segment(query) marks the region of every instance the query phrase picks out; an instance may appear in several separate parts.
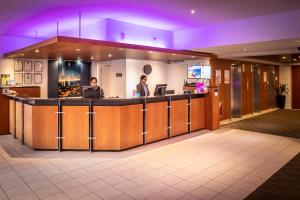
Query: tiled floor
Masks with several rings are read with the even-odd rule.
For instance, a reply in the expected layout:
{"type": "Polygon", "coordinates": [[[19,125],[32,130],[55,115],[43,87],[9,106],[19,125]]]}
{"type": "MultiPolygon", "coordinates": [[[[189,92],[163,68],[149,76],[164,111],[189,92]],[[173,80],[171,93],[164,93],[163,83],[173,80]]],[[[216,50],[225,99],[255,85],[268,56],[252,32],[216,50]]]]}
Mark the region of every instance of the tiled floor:
{"type": "Polygon", "coordinates": [[[166,142],[135,149],[125,152],[64,152],[60,153],[53,151],[34,151],[22,145],[10,136],[0,136],[0,199],[50,199],[56,200],[65,199],[83,199],[87,200],[98,199],[124,200],[139,199],[169,200],[182,199],[201,199],[205,200],[212,199],[216,200],[243,199],[260,185],[300,151],[300,144],[299,140],[270,135],[232,129],[221,129],[217,131],[178,141],[183,138],[172,139],[166,142]]]}

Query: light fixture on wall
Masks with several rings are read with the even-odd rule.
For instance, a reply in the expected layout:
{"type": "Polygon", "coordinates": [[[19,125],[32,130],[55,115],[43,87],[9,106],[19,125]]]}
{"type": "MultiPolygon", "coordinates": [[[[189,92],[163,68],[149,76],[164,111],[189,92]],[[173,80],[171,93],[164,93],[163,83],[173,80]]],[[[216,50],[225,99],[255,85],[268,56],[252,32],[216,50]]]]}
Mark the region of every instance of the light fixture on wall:
{"type": "Polygon", "coordinates": [[[244,47],[243,51],[247,51],[249,49],[245,48],[244,47]]]}
{"type": "Polygon", "coordinates": [[[79,52],[81,50],[78,48],[74,50],[78,51],[76,52],[79,52]]]}
{"type": "Polygon", "coordinates": [[[91,56],[91,60],[94,60],[94,58],[95,57],[91,56]]]}
{"type": "Polygon", "coordinates": [[[196,12],[193,8],[191,11],[190,9],[190,14],[192,14],[192,15],[196,13],[196,12]]]}
{"type": "Polygon", "coordinates": [[[58,59],[58,63],[62,63],[62,58],[60,56],[58,59]]]}
{"type": "Polygon", "coordinates": [[[111,58],[112,56],[112,54],[108,54],[108,57],[111,58]]]}
{"type": "Polygon", "coordinates": [[[35,49],[35,53],[39,53],[39,49],[35,49]]]}

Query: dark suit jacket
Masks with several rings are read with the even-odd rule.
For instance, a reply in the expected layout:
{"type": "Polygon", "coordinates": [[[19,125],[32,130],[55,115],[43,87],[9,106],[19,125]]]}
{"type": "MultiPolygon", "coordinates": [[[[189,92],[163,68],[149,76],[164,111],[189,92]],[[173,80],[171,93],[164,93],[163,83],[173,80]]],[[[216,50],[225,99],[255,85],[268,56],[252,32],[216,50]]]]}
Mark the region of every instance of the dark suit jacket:
{"type": "Polygon", "coordinates": [[[150,92],[149,91],[147,83],[146,86],[145,84],[147,92],[146,94],[143,86],[142,83],[140,83],[136,85],[136,92],[140,94],[140,96],[150,96],[150,92]]]}

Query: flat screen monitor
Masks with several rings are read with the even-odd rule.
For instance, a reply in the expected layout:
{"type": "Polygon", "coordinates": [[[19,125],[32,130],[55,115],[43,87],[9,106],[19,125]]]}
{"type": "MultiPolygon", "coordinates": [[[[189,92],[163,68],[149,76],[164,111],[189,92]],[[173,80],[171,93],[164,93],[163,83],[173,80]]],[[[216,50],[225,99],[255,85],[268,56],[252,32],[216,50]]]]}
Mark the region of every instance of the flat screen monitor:
{"type": "Polygon", "coordinates": [[[201,66],[189,66],[188,69],[188,79],[200,79],[201,77],[201,66]]]}
{"type": "Polygon", "coordinates": [[[202,66],[201,75],[201,79],[211,79],[211,66],[209,65],[204,65],[206,66],[202,66]]]}
{"type": "Polygon", "coordinates": [[[154,96],[164,96],[165,94],[166,89],[167,85],[168,84],[157,84],[155,89],[154,96]]]}
{"type": "Polygon", "coordinates": [[[203,66],[188,66],[188,79],[211,79],[211,66],[207,65],[203,66]]]}
{"type": "Polygon", "coordinates": [[[100,88],[98,87],[96,88],[88,86],[84,86],[86,87],[82,87],[82,92],[83,98],[89,98],[93,99],[96,98],[100,98],[101,96],[100,92],[101,92],[100,88]]]}

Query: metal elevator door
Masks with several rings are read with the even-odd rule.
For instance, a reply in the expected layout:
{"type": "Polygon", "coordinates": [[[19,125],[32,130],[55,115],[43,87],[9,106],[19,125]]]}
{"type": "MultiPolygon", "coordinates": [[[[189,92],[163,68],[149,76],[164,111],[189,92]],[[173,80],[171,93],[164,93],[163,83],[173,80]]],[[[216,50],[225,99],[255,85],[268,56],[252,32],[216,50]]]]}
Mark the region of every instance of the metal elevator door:
{"type": "Polygon", "coordinates": [[[241,86],[242,82],[242,71],[241,66],[232,66],[231,69],[231,75],[232,79],[231,88],[231,116],[235,118],[237,117],[241,117],[242,96],[242,90],[241,86]]]}
{"type": "Polygon", "coordinates": [[[258,67],[254,67],[253,69],[254,77],[254,112],[259,112],[260,110],[260,93],[261,89],[260,85],[261,87],[260,81],[261,83],[261,72],[259,68],[258,67]]]}
{"type": "Polygon", "coordinates": [[[276,107],[275,90],[275,69],[272,67],[271,66],[268,72],[269,88],[269,107],[272,108],[276,107]]]}

